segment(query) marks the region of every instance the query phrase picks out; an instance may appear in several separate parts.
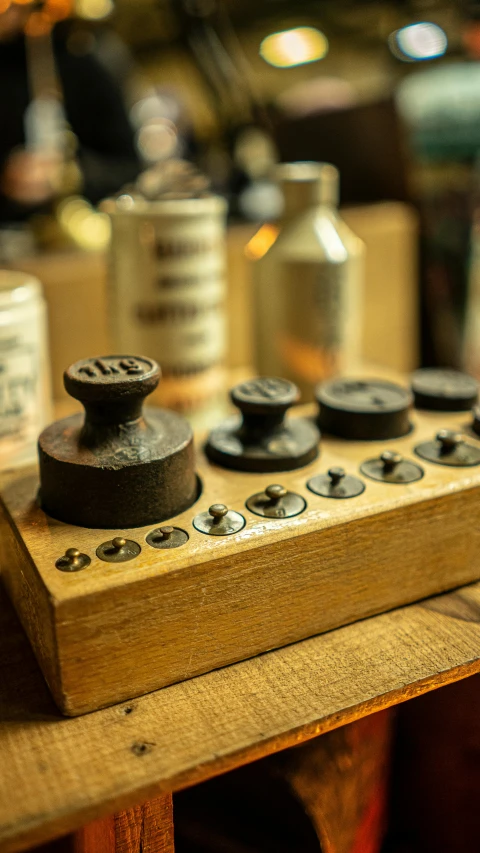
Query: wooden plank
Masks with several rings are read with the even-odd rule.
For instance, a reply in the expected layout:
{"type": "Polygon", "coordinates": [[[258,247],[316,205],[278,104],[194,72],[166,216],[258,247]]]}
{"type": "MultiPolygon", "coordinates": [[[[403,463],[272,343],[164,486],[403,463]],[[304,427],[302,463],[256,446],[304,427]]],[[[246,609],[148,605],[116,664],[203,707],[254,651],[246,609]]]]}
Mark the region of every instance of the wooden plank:
{"type": "MultiPolygon", "coordinates": [[[[151,800],[115,815],[114,821],[115,827],[115,853],[173,853],[174,849],[173,826],[173,812],[172,795],[167,795],[151,800]]],[[[87,853],[97,853],[93,850],[87,853]]],[[[103,853],[99,848],[98,853],[103,853]]]]}
{"type": "Polygon", "coordinates": [[[393,611],[167,688],[127,703],[78,718],[62,718],[51,700],[26,639],[6,596],[0,591],[0,752],[3,761],[0,782],[0,852],[11,853],[76,829],[86,823],[207,778],[315,736],[373,712],[480,671],[480,583],[418,604],[393,611]]]}
{"type": "Polygon", "coordinates": [[[173,807],[172,794],[168,794],[110,816],[93,821],[82,827],[74,833],[35,849],[32,853],[174,853],[173,807]]]}
{"type": "MultiPolygon", "coordinates": [[[[197,504],[168,522],[188,532],[188,541],[182,547],[159,551],[144,541],[155,525],[131,530],[92,530],[54,521],[33,502],[39,486],[34,473],[18,472],[2,490],[2,498],[14,523],[13,532],[7,520],[1,524],[1,565],[5,581],[58,705],[65,714],[75,715],[95,710],[375,614],[480,579],[480,531],[475,524],[480,492],[480,468],[423,463],[424,477],[412,483],[396,484],[365,480],[365,492],[351,500],[329,500],[313,494],[306,485],[310,477],[336,465],[356,474],[362,462],[393,446],[388,442],[352,442],[324,437],[320,458],[302,469],[274,475],[228,471],[208,463],[199,451],[197,469],[204,487],[197,504]],[[273,479],[304,498],[305,510],[291,518],[266,518],[249,511],[244,502],[254,493],[261,492],[273,479]],[[220,501],[245,516],[244,528],[232,536],[206,536],[193,527],[193,516],[220,501]],[[111,565],[96,557],[97,546],[117,535],[137,541],[141,550],[133,561],[111,565]],[[73,546],[91,557],[91,565],[82,572],[59,572],[54,562],[73,546]]],[[[432,413],[412,412],[413,432],[395,442],[395,450],[410,459],[418,442],[432,438],[441,427],[465,431],[469,416],[465,413],[432,413]]],[[[306,406],[302,413],[312,415],[315,408],[306,406]]]]}
{"type": "Polygon", "coordinates": [[[115,841],[115,818],[112,816],[91,822],[77,831],[73,836],[65,839],[65,853],[117,853],[115,841]]]}

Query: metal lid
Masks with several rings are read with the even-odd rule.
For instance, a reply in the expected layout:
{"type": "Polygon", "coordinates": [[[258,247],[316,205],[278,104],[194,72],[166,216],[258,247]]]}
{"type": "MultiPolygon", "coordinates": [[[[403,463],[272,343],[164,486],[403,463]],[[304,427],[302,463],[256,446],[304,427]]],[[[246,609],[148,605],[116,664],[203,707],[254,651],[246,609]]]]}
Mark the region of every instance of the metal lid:
{"type": "Polygon", "coordinates": [[[108,199],[102,202],[100,206],[101,210],[111,216],[126,215],[139,215],[152,214],[168,216],[199,216],[216,214],[225,216],[227,208],[227,202],[223,197],[215,195],[206,195],[201,197],[183,198],[174,198],[149,200],[136,193],[132,192],[123,194],[114,199],[108,199]]]}
{"type": "Polygon", "coordinates": [[[339,172],[333,164],[310,161],[285,163],[276,166],[275,175],[281,186],[285,202],[285,216],[289,218],[304,211],[310,207],[321,205],[334,207],[338,206],[339,186],[339,172]]]}
{"type": "Polygon", "coordinates": [[[27,302],[31,300],[35,300],[42,296],[42,286],[40,281],[35,277],[25,272],[10,270],[0,270],[0,309],[9,308],[13,307],[18,304],[27,302]]]}

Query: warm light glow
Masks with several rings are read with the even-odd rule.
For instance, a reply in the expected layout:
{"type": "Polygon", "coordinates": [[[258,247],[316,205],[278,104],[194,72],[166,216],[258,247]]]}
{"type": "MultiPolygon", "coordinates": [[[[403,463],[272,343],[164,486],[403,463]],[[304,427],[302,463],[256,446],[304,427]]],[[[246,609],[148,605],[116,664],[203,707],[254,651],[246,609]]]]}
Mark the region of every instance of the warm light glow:
{"type": "Polygon", "coordinates": [[[61,226],[75,244],[86,250],[98,250],[105,249],[109,242],[111,231],[110,221],[107,214],[98,212],[84,199],[80,197],[70,197],[60,204],[58,210],[58,217],[61,226]]]}
{"type": "Polygon", "coordinates": [[[422,61],[437,58],[443,56],[447,50],[448,40],[444,30],[436,24],[428,22],[421,22],[406,26],[392,34],[389,39],[390,48],[396,57],[404,61],[422,61]]]}
{"type": "Polygon", "coordinates": [[[244,251],[245,256],[251,260],[258,260],[263,257],[273,244],[278,236],[279,228],[271,224],[264,224],[255,234],[246,245],[244,251]]]}
{"type": "Polygon", "coordinates": [[[99,20],[105,18],[113,11],[114,7],[113,0],[76,0],[76,11],[79,16],[91,20],[99,20]]]}
{"type": "Polygon", "coordinates": [[[137,134],[136,139],[137,148],[144,159],[152,163],[173,156],[178,143],[178,135],[176,127],[169,119],[157,118],[148,121],[140,128],[137,134]]]}
{"type": "Polygon", "coordinates": [[[31,13],[25,25],[24,29],[27,36],[34,37],[38,37],[47,35],[52,30],[53,22],[49,15],[42,11],[37,11],[31,13]]]}
{"type": "Polygon", "coordinates": [[[310,27],[299,27],[290,30],[274,33],[266,37],[260,45],[260,54],[266,62],[276,67],[287,68],[319,60],[325,57],[328,51],[328,41],[325,35],[317,29],[310,27]]]}
{"type": "MultiPolygon", "coordinates": [[[[33,8],[24,26],[24,30],[27,35],[31,37],[41,37],[49,34],[56,22],[68,17],[71,13],[74,0],[45,0],[42,8],[33,8]]],[[[6,12],[12,4],[29,6],[32,5],[32,0],[0,0],[0,13],[6,12]]]]}
{"type": "Polygon", "coordinates": [[[67,18],[70,14],[72,12],[73,0],[46,0],[45,9],[48,14],[53,20],[58,21],[67,18]]]}
{"type": "Polygon", "coordinates": [[[462,35],[462,39],[470,57],[471,58],[480,59],[480,25],[478,21],[470,21],[465,27],[462,35]]]}

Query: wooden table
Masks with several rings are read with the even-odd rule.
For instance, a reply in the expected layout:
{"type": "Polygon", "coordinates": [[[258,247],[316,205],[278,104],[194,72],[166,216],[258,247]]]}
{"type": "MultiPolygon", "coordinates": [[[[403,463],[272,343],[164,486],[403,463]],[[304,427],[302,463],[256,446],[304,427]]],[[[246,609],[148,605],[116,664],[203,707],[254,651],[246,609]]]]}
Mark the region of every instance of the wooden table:
{"type": "Polygon", "coordinates": [[[72,842],[75,853],[173,850],[170,793],[323,733],[371,713],[480,671],[480,583],[301,642],[111,708],[78,718],[62,718],[54,706],[26,640],[7,597],[0,586],[0,777],[0,853],[14,853],[66,833],[76,833],[72,842]]]}

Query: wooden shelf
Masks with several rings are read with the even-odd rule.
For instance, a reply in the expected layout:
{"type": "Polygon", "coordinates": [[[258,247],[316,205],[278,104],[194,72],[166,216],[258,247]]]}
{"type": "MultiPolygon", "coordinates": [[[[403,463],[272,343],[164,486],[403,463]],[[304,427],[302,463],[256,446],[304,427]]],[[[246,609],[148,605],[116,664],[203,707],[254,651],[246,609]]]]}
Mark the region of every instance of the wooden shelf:
{"type": "Polygon", "coordinates": [[[179,789],[320,734],[371,713],[480,671],[480,583],[301,642],[84,717],[63,718],[55,708],[25,637],[4,591],[0,588],[0,748],[3,763],[0,784],[0,853],[12,853],[75,829],[92,820],[152,798],[166,791],[179,789]]]}

